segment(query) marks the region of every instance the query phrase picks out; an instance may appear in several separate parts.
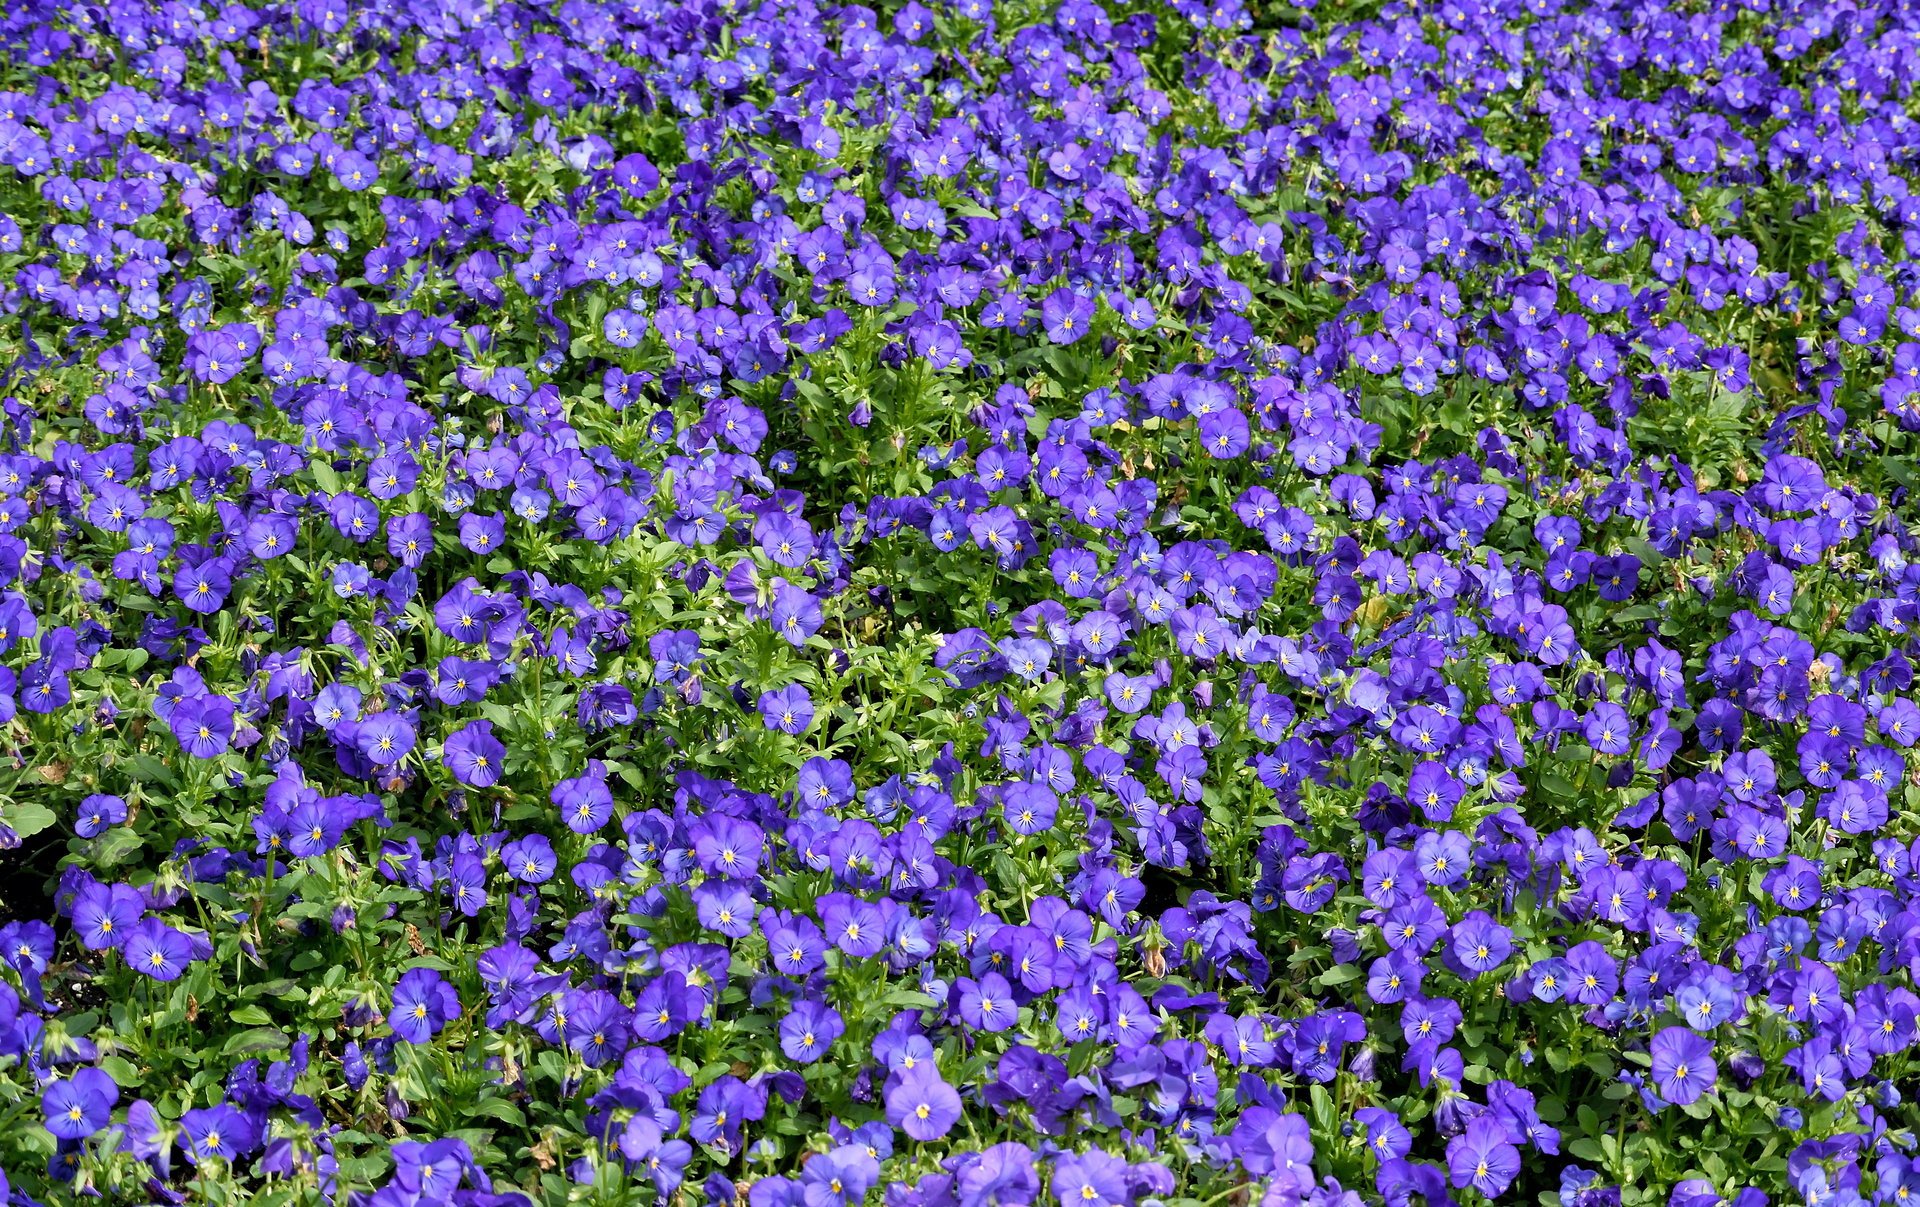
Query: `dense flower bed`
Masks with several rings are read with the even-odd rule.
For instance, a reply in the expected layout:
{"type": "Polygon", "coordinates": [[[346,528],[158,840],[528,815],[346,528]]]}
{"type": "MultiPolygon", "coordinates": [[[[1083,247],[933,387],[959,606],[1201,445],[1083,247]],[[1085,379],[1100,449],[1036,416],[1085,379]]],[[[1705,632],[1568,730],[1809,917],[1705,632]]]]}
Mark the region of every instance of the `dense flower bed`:
{"type": "Polygon", "coordinates": [[[16,1203],[693,1204],[762,1207],[1523,1202],[1574,1207],[1906,1203],[1920,1188],[1913,1130],[1920,947],[1913,460],[1920,420],[1919,16],[1889,0],[1434,0],[1416,5],[952,0],[872,8],[797,0],[302,0],[274,5],[15,0],[0,75],[0,656],[5,922],[0,946],[0,1156],[16,1203]]]}

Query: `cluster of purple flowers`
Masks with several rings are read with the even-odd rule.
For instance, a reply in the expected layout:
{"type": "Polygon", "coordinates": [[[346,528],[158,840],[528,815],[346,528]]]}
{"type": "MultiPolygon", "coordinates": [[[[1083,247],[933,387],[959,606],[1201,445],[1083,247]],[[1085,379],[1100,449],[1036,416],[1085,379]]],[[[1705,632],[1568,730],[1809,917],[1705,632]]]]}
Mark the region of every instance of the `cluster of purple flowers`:
{"type": "Polygon", "coordinates": [[[1339,1207],[1556,1197],[1563,1207],[1902,1204],[1919,1186],[1920,788],[1912,454],[1920,434],[1919,24],[1896,3],[1463,1],[1273,12],[1239,2],[821,5],[811,0],[58,5],[28,0],[0,15],[0,199],[0,706],[3,845],[53,853],[51,902],[0,924],[0,1094],[42,1126],[0,1132],[0,1202],[86,1193],[166,1204],[260,1192],[374,1207],[519,1207],[571,1197],[772,1207],[1110,1207],[1212,1201],[1339,1207]]]}

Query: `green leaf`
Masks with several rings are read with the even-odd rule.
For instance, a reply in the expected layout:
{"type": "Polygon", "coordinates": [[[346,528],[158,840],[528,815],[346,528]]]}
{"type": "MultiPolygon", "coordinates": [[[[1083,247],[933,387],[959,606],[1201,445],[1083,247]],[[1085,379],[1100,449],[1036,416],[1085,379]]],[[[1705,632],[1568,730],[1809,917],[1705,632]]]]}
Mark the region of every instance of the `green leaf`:
{"type": "Polygon", "coordinates": [[[39,833],[53,826],[57,820],[57,815],[50,809],[42,805],[33,803],[14,803],[0,814],[0,818],[22,839],[39,833]]]}
{"type": "Polygon", "coordinates": [[[491,1097],[482,1099],[473,1105],[473,1113],[499,1120],[512,1126],[524,1126],[526,1122],[525,1114],[517,1106],[503,1098],[491,1097]]]}
{"type": "Polygon", "coordinates": [[[269,1052],[289,1047],[288,1037],[277,1028],[261,1026],[249,1028],[230,1037],[220,1050],[224,1056],[269,1052]]]}
{"type": "Polygon", "coordinates": [[[1551,772],[1541,775],[1538,786],[1545,794],[1558,798],[1572,800],[1577,794],[1577,788],[1573,781],[1563,776],[1551,772]]]}
{"type": "Polygon", "coordinates": [[[134,757],[132,761],[132,768],[135,778],[145,784],[156,784],[169,789],[177,788],[180,782],[178,777],[165,762],[151,755],[141,754],[134,757]]]}
{"type": "Polygon", "coordinates": [[[112,866],[129,861],[145,844],[141,835],[127,826],[115,826],[104,831],[95,842],[92,857],[95,862],[103,866],[112,866]]]}
{"type": "Polygon", "coordinates": [[[105,1072],[122,1088],[137,1088],[142,1084],[144,1079],[136,1066],[124,1057],[113,1054],[101,1060],[99,1066],[105,1072]]]}
{"type": "Polygon", "coordinates": [[[316,457],[309,461],[309,468],[318,486],[329,494],[337,494],[341,492],[342,484],[337,473],[326,460],[316,457]]]}
{"type": "Polygon", "coordinates": [[[1331,1096],[1325,1087],[1317,1082],[1310,1086],[1309,1093],[1313,1118],[1317,1129],[1324,1135],[1335,1135],[1338,1130],[1338,1112],[1331,1096]]]}

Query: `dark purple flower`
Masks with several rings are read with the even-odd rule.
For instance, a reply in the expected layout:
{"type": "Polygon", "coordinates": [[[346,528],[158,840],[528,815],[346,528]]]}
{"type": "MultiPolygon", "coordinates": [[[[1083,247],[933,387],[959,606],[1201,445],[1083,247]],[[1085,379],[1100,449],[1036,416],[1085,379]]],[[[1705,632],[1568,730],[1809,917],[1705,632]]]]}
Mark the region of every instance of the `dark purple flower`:
{"type": "Polygon", "coordinates": [[[421,1044],[426,1042],[461,1011],[458,995],[436,970],[416,967],[402,975],[395,987],[388,1019],[395,1035],[408,1043],[421,1044]]]}
{"type": "Polygon", "coordinates": [[[930,1061],[901,1074],[895,1085],[886,1093],[887,1119],[913,1139],[923,1141],[939,1139],[947,1134],[959,1120],[962,1110],[961,1098],[939,1075],[930,1061]]]}
{"type": "Polygon", "coordinates": [[[194,757],[205,759],[218,757],[229,749],[234,733],[235,706],[224,696],[210,694],[184,697],[176,703],[167,719],[169,726],[185,751],[194,757]]]}
{"type": "Polygon", "coordinates": [[[1446,1154],[1450,1181],[1455,1189],[1472,1189],[1492,1200],[1503,1194],[1522,1168],[1519,1150],[1507,1141],[1505,1124],[1496,1118],[1483,1116],[1472,1120],[1464,1132],[1449,1141],[1446,1154]]]}
{"type": "Polygon", "coordinates": [[[758,706],[763,723],[768,729],[791,735],[803,734],[812,723],[815,714],[812,699],[804,687],[798,683],[765,692],[759,697],[758,706]]]}
{"type": "Polygon", "coordinates": [[[1685,1027],[1668,1027],[1655,1036],[1649,1046],[1652,1064],[1649,1076],[1663,1099],[1684,1106],[1697,1100],[1713,1086],[1717,1076],[1717,1067],[1712,1058],[1713,1042],[1685,1027]]]}
{"type": "Polygon", "coordinates": [[[498,782],[502,773],[506,752],[505,746],[494,736],[492,722],[478,719],[449,735],[443,746],[443,762],[460,783],[473,787],[490,787],[498,782]]]}
{"type": "Polygon", "coordinates": [[[87,1067],[76,1071],[71,1077],[51,1082],[42,1094],[41,1103],[48,1131],[62,1140],[82,1140],[98,1132],[110,1122],[112,1108],[119,1098],[119,1089],[110,1076],[98,1068],[87,1067]]]}
{"type": "Polygon", "coordinates": [[[154,918],[146,918],[124,942],[121,952],[129,967],[155,980],[168,982],[178,979],[194,956],[193,944],[187,936],[154,918]]]}
{"type": "Polygon", "coordinates": [[[1093,299],[1070,288],[1064,287],[1056,290],[1042,302],[1042,325],[1049,339],[1056,344],[1073,344],[1090,331],[1096,307],[1093,299]]]}

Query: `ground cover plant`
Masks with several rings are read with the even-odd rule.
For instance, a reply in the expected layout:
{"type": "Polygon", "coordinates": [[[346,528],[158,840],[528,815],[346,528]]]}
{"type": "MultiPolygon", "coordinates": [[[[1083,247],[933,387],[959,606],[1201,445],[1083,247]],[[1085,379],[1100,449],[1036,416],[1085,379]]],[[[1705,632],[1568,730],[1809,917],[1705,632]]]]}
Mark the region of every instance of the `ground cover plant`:
{"type": "Polygon", "coordinates": [[[1920,422],[1919,14],[1892,0],[1509,0],[821,5],[810,0],[306,0],[268,5],[14,0],[0,16],[0,885],[0,1162],[9,1202],[713,1207],[1275,1207],[1527,1202],[1566,1207],[1904,1204],[1914,1196],[1920,888],[1914,457],[1920,422]]]}

